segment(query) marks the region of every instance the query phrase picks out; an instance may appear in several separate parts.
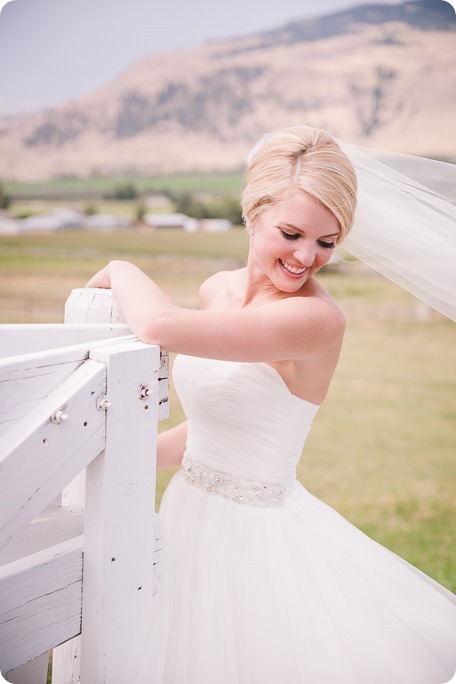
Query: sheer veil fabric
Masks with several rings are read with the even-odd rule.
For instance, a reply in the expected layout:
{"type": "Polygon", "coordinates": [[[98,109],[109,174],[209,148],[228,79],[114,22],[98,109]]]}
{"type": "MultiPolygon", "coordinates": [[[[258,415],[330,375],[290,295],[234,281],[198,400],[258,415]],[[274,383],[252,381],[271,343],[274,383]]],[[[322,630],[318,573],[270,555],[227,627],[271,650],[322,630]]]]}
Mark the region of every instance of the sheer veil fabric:
{"type": "Polygon", "coordinates": [[[358,204],[354,225],[343,244],[349,252],[397,284],[451,319],[456,322],[456,165],[440,161],[402,154],[338,143],[352,161],[358,178],[358,204]]]}

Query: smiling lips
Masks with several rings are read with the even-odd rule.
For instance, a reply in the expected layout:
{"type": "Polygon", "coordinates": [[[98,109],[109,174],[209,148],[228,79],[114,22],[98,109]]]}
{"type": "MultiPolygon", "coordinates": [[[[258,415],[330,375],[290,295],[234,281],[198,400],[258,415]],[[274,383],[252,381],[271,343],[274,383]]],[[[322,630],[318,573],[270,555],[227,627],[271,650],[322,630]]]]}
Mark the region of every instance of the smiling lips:
{"type": "Polygon", "coordinates": [[[297,276],[301,276],[307,271],[307,267],[302,267],[298,268],[291,265],[281,259],[279,259],[279,261],[283,268],[291,274],[297,276]]]}

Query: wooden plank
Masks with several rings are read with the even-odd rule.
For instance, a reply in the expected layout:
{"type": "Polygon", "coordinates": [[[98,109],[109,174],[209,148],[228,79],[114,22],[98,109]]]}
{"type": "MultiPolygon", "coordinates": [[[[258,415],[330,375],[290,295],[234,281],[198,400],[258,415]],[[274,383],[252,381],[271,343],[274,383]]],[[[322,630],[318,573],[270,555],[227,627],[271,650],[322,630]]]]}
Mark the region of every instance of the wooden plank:
{"type": "Polygon", "coordinates": [[[52,657],[53,661],[52,674],[52,684],[78,684],[80,680],[81,654],[81,635],[79,635],[55,648],[54,648],[52,657]]]}
{"type": "Polygon", "coordinates": [[[47,653],[46,653],[11,671],[6,674],[6,681],[16,684],[46,684],[49,658],[47,653]]]}
{"type": "Polygon", "coordinates": [[[65,304],[65,321],[68,323],[84,323],[88,324],[93,323],[125,323],[125,319],[111,291],[97,288],[80,288],[73,289],[65,304]]]}
{"type": "Polygon", "coordinates": [[[112,338],[131,335],[131,331],[125,323],[99,322],[79,324],[76,321],[73,325],[63,324],[0,324],[0,357],[6,357],[30,354],[52,349],[83,344],[87,345],[94,341],[105,340],[112,338]]]}
{"type": "Polygon", "coordinates": [[[49,548],[65,541],[82,535],[84,528],[84,512],[82,506],[63,506],[65,507],[48,508],[12,537],[6,546],[0,550],[0,566],[7,564],[24,557],[38,552],[44,549],[49,548]]]}
{"type": "MultiPolygon", "coordinates": [[[[55,357],[61,357],[62,355],[74,355],[74,358],[86,359],[90,349],[118,342],[122,342],[136,339],[132,334],[118,335],[112,339],[109,335],[93,341],[78,342],[67,346],[59,347],[52,347],[39,351],[23,354],[19,354],[7,356],[0,356],[0,374],[4,368],[12,368],[16,367],[20,368],[28,364],[37,365],[37,362],[43,361],[42,365],[48,365],[52,364],[55,357]]],[[[85,327],[81,326],[82,330],[85,327]]]]}
{"type": "Polygon", "coordinates": [[[134,649],[134,627],[145,614],[150,614],[154,607],[153,587],[154,537],[151,527],[155,519],[155,462],[157,427],[157,377],[159,365],[159,349],[138,342],[92,352],[93,357],[108,364],[108,395],[113,404],[107,413],[106,451],[87,468],[86,505],[86,531],[84,575],[81,683],[121,681],[121,673],[128,672],[129,660],[134,649]],[[151,393],[146,399],[140,399],[140,387],[148,384],[151,393]]]}
{"type": "Polygon", "coordinates": [[[38,515],[81,470],[103,450],[105,442],[105,412],[97,409],[96,400],[106,392],[106,366],[102,363],[89,360],[76,370],[64,383],[41,402],[31,413],[18,423],[0,441],[0,548],[4,547],[11,536],[38,515]],[[54,424],[50,418],[60,408],[69,418],[60,424],[54,424]]]}
{"type": "Polygon", "coordinates": [[[84,349],[74,352],[54,351],[51,358],[43,359],[38,356],[27,362],[12,362],[9,367],[0,368],[0,435],[4,434],[32,410],[37,404],[54,390],[78,368],[89,357],[89,351],[84,349]]]}
{"type": "Polygon", "coordinates": [[[169,417],[169,354],[164,351],[160,351],[160,367],[158,373],[158,421],[163,420],[169,417]]]}
{"type": "MultiPolygon", "coordinates": [[[[12,357],[5,359],[0,359],[0,437],[10,429],[25,415],[34,408],[37,403],[44,398],[75,371],[89,357],[90,349],[99,346],[106,346],[106,339],[96,342],[59,349],[54,349],[40,352],[30,355],[12,357]]],[[[135,338],[131,336],[118,338],[109,343],[121,342],[135,338]]]]}
{"type": "Polygon", "coordinates": [[[46,652],[80,632],[82,581],[83,537],[78,537],[28,557],[15,561],[0,568],[0,670],[7,672],[46,652]]]}
{"type": "MultiPolygon", "coordinates": [[[[124,320],[110,290],[88,289],[79,289],[72,292],[65,305],[65,324],[69,327],[74,327],[75,323],[82,323],[81,328],[90,326],[89,320],[98,323],[102,321],[113,325],[112,321],[124,320]]],[[[53,684],[73,684],[80,681],[80,669],[81,641],[79,636],[55,649],[53,653],[53,661],[52,680],[53,684]]],[[[83,503],[85,499],[85,473],[80,473],[77,477],[62,493],[61,502],[65,504],[83,503]]]]}

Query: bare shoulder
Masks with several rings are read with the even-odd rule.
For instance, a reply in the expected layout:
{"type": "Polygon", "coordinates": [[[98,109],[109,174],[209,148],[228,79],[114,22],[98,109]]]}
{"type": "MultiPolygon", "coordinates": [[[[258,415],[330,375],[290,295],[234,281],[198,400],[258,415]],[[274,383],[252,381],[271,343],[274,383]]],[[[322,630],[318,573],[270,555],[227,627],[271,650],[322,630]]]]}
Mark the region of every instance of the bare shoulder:
{"type": "Polygon", "coordinates": [[[343,312],[337,303],[319,281],[313,279],[306,296],[299,297],[298,300],[303,303],[303,306],[307,307],[311,306],[315,312],[316,317],[326,320],[327,324],[335,327],[343,332],[345,329],[346,322],[343,312]]]}
{"type": "Polygon", "coordinates": [[[289,306],[288,313],[289,320],[300,321],[294,324],[304,337],[308,338],[310,333],[315,343],[314,351],[319,353],[323,351],[326,346],[340,345],[344,336],[346,324],[345,318],[341,309],[331,297],[324,297],[313,294],[305,297],[296,297],[286,300],[287,306],[289,306]]]}
{"type": "Polygon", "coordinates": [[[201,309],[208,308],[210,304],[218,295],[222,290],[226,289],[229,278],[229,272],[225,271],[221,271],[214,274],[205,280],[201,285],[199,289],[199,304],[201,309]]]}
{"type": "Polygon", "coordinates": [[[343,332],[345,329],[345,317],[341,309],[323,285],[318,281],[313,278],[297,295],[286,300],[292,302],[291,305],[301,312],[303,319],[308,323],[312,321],[316,324],[328,326],[343,332]]]}
{"type": "Polygon", "coordinates": [[[232,271],[221,271],[214,274],[204,281],[200,287],[199,292],[199,304],[201,309],[205,309],[210,308],[215,305],[224,307],[229,303],[233,293],[236,289],[236,284],[239,279],[239,275],[243,269],[232,271]]]}

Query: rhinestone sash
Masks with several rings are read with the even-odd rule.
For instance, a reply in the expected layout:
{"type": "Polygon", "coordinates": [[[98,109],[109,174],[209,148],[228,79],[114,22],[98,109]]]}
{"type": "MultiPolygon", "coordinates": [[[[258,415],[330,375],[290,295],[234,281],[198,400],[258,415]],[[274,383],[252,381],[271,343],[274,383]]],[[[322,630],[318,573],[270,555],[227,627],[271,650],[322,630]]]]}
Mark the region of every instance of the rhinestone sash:
{"type": "Polygon", "coordinates": [[[285,486],[279,483],[259,481],[234,475],[208,467],[186,454],[185,453],[182,463],[182,475],[187,482],[205,491],[231,500],[237,503],[250,506],[268,508],[280,507],[284,505],[285,491],[285,486]]]}

